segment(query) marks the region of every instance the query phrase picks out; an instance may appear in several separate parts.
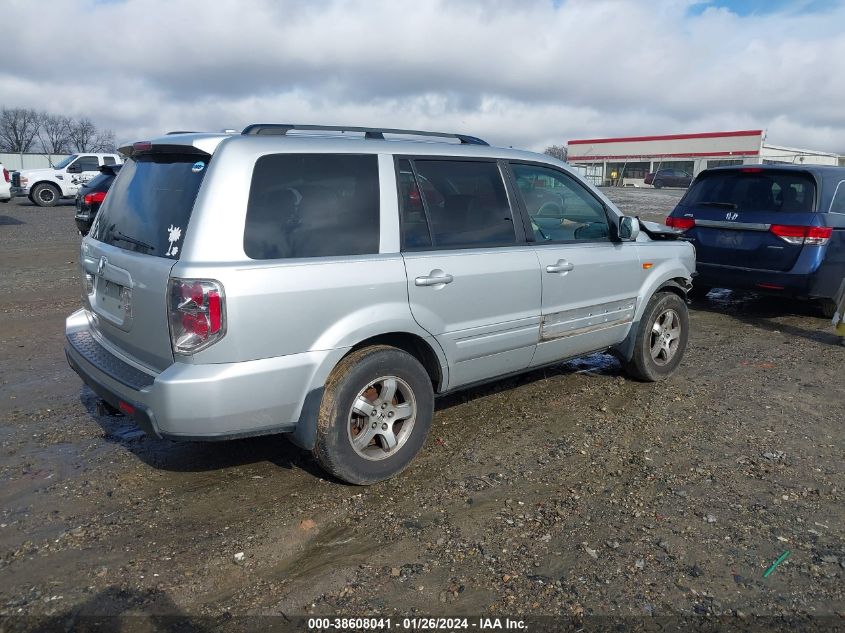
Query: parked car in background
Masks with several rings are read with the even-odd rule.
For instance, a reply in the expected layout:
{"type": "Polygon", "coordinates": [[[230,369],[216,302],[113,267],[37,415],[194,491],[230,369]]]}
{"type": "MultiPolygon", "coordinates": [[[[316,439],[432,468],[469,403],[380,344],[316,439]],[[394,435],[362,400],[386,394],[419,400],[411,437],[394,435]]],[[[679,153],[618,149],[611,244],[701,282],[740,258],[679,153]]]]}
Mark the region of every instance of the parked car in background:
{"type": "Polygon", "coordinates": [[[690,186],[693,176],[684,170],[669,168],[647,173],[644,180],[644,184],[651,185],[658,189],[665,187],[679,187],[686,188],[690,186]]]}
{"type": "Polygon", "coordinates": [[[66,350],[69,364],[103,400],[135,420],[149,435],[180,440],[212,440],[284,432],[336,477],[357,484],[373,483],[401,472],[421,449],[432,423],[435,395],[602,350],[618,355],[628,375],[648,382],[668,378],[676,371],[686,348],[689,324],[685,296],[695,267],[694,248],[677,233],[624,216],[604,195],[550,156],[494,147],[467,135],[391,130],[262,124],[249,126],[240,134],[174,134],[121,149],[129,158],[109,192],[89,234],[82,239],[83,307],[66,320],[66,350]],[[544,180],[565,205],[543,230],[536,228],[548,196],[523,195],[517,184],[544,180]],[[441,138],[441,142],[384,139],[386,134],[441,138]]]}
{"type": "Polygon", "coordinates": [[[2,163],[0,163],[0,202],[9,202],[11,195],[10,172],[6,169],[2,163]]]}
{"type": "Polygon", "coordinates": [[[100,173],[81,187],[76,197],[76,206],[75,223],[81,235],[87,235],[93,222],[106,195],[122,165],[116,164],[100,166],[100,173]]]}
{"type": "Polygon", "coordinates": [[[705,292],[714,287],[746,289],[799,298],[818,300],[826,316],[833,316],[833,299],[845,275],[845,168],[828,166],[746,165],[714,168],[703,171],[667,218],[666,224],[683,231],[696,247],[698,270],[695,286],[696,292],[705,292]]]}
{"type": "Polygon", "coordinates": [[[15,171],[12,176],[12,196],[26,196],[35,204],[42,207],[52,207],[64,198],[73,198],[83,184],[98,174],[100,166],[120,164],[123,160],[118,153],[86,153],[70,155],[52,168],[15,171]]]}

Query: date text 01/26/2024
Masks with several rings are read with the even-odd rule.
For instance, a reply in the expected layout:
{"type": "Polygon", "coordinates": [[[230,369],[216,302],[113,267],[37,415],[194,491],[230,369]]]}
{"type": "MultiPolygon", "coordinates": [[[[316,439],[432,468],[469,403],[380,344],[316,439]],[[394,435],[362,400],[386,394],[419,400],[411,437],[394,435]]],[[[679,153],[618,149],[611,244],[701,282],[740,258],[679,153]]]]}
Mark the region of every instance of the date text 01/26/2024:
{"type": "Polygon", "coordinates": [[[526,630],[526,624],[523,620],[506,618],[485,617],[471,618],[417,617],[409,618],[348,617],[319,617],[307,619],[307,629],[311,631],[333,630],[338,631],[368,631],[391,630],[418,631],[432,630],[441,631],[476,630],[526,630]]]}

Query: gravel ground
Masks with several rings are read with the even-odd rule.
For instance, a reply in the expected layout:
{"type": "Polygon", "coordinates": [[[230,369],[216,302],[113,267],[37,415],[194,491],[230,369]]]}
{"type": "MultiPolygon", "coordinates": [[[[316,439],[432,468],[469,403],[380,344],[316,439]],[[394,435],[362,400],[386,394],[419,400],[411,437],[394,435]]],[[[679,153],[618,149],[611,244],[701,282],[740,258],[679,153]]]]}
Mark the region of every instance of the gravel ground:
{"type": "MultiPolygon", "coordinates": [[[[310,457],[278,436],[216,444],[174,443],[147,438],[124,418],[96,414],[96,399],[67,366],[63,354],[63,319],[79,304],[78,242],[69,205],[46,210],[15,201],[0,208],[0,491],[0,616],[50,616],[54,625],[78,614],[159,614],[207,616],[219,624],[231,615],[443,615],[492,616],[558,615],[589,621],[590,616],[624,616],[635,622],[664,617],[722,616],[732,623],[754,616],[826,616],[825,627],[845,624],[845,476],[842,421],[845,413],[844,348],[837,346],[829,324],[804,304],[717,291],[692,307],[690,347],[677,375],[662,384],[642,384],[626,379],[613,359],[597,355],[440,399],[430,438],[414,465],[399,478],[363,489],[327,480],[310,457]],[[786,551],[791,554],[766,578],[763,572],[786,551]]],[[[679,190],[606,189],[627,213],[660,220],[675,205],[679,190]]],[[[40,620],[9,619],[25,628],[40,620]]]]}

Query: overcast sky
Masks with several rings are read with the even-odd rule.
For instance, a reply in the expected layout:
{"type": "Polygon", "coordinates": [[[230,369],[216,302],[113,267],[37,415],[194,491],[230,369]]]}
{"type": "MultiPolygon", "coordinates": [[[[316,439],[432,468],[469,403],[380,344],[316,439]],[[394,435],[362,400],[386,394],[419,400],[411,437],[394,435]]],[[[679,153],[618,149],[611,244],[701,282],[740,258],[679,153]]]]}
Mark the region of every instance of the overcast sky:
{"type": "Polygon", "coordinates": [[[427,0],[311,1],[241,0],[90,0],[64,1],[0,0],[3,34],[0,44],[0,105],[29,107],[74,116],[86,116],[116,133],[118,141],[137,140],[174,129],[209,130],[240,128],[253,121],[385,126],[465,132],[501,145],[537,149],[579,138],[765,128],[770,143],[845,153],[845,1],[719,0],[698,3],[691,0],[427,0]]]}

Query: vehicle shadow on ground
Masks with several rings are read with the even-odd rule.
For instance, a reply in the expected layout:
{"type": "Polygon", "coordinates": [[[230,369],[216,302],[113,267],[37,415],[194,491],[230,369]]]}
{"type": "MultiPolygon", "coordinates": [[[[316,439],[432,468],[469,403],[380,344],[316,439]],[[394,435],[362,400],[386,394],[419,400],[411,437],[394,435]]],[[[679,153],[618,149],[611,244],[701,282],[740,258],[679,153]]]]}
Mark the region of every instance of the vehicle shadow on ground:
{"type": "Polygon", "coordinates": [[[833,330],[829,319],[821,317],[817,304],[811,301],[803,301],[780,297],[722,289],[714,289],[705,297],[694,300],[691,306],[693,310],[726,315],[743,323],[755,326],[771,332],[779,332],[824,344],[837,344],[839,339],[833,330]],[[801,327],[774,320],[785,316],[797,316],[815,320],[812,327],[801,327]]]}
{"type": "Polygon", "coordinates": [[[0,226],[22,225],[24,222],[16,218],[10,217],[11,216],[0,215],[0,226]]]}
{"type": "Polygon", "coordinates": [[[120,414],[115,415],[101,414],[97,409],[98,397],[86,387],[80,395],[80,401],[90,416],[102,429],[105,441],[121,445],[146,464],[154,468],[174,472],[207,472],[265,462],[269,462],[279,467],[289,470],[300,469],[318,478],[330,478],[314,460],[310,453],[295,446],[282,434],[269,435],[223,441],[195,442],[188,441],[180,442],[149,437],[129,418],[120,414]]]}
{"type": "Polygon", "coordinates": [[[113,586],[101,591],[85,602],[52,616],[29,618],[20,618],[25,630],[40,633],[59,631],[147,631],[151,632],[166,631],[184,631],[201,632],[218,630],[225,622],[211,618],[191,618],[176,605],[167,593],[157,589],[140,591],[113,586]]]}

